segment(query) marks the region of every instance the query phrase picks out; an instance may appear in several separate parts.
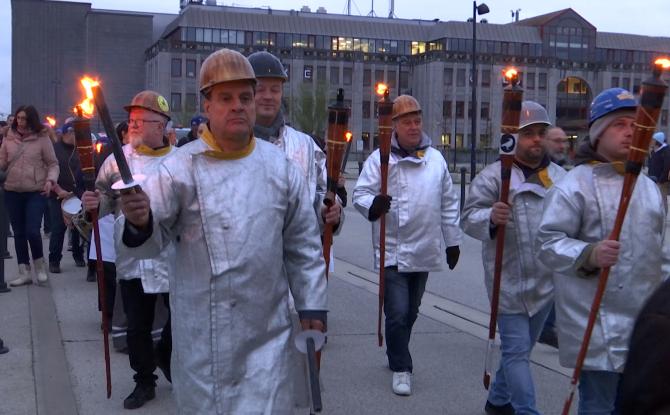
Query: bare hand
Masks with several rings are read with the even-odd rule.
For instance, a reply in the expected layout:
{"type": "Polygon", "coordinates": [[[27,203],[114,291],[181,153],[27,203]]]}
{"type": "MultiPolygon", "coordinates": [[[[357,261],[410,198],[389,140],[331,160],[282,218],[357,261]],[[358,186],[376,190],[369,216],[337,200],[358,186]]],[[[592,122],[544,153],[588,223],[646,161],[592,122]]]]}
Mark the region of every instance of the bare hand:
{"type": "Polygon", "coordinates": [[[73,192],[69,192],[64,190],[60,188],[59,187],[57,191],[56,191],[58,199],[65,199],[71,196],[73,192]]]}
{"type": "Polygon", "coordinates": [[[46,196],[46,197],[50,196],[53,184],[50,180],[46,180],[43,189],[42,195],[46,196]]]}
{"type": "Polygon", "coordinates": [[[121,205],[122,211],[125,216],[127,221],[139,228],[144,228],[149,225],[150,203],[149,196],[141,190],[130,193],[121,193],[121,205]]]}
{"type": "Polygon", "coordinates": [[[496,225],[505,225],[509,222],[511,214],[511,208],[508,204],[501,202],[495,202],[492,207],[491,216],[491,222],[496,225]]]}
{"type": "Polygon", "coordinates": [[[324,323],[320,320],[315,319],[311,319],[309,320],[301,320],[301,325],[303,330],[316,330],[321,332],[325,332],[325,328],[324,323]]]}
{"type": "Polygon", "coordinates": [[[337,182],[337,186],[338,188],[342,188],[345,187],[346,183],[346,178],[344,175],[340,175],[337,182]]]}
{"type": "Polygon", "coordinates": [[[82,204],[85,211],[90,212],[96,211],[98,209],[100,201],[100,191],[95,189],[95,192],[89,191],[85,191],[82,196],[82,204]]]}
{"type": "Polygon", "coordinates": [[[595,265],[600,268],[611,267],[617,263],[621,245],[619,241],[613,240],[604,240],[597,243],[594,249],[595,261],[595,265]]]}
{"type": "Polygon", "coordinates": [[[73,228],[73,224],[71,219],[69,216],[63,215],[63,221],[66,226],[68,229],[72,229],[73,228]]]}
{"type": "Polygon", "coordinates": [[[324,205],[321,209],[321,215],[324,221],[324,223],[329,224],[335,225],[340,222],[341,210],[341,206],[337,201],[329,207],[324,205]]]}

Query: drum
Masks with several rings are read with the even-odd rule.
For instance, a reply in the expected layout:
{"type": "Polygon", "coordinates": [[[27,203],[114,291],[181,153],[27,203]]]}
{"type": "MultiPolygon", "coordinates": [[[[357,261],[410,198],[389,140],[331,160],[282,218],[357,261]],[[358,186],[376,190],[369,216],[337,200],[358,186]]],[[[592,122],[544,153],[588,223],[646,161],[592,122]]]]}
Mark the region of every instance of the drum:
{"type": "Polygon", "coordinates": [[[91,223],[86,218],[85,212],[83,210],[83,205],[80,199],[75,196],[70,196],[62,201],[61,206],[64,218],[70,221],[84,239],[88,242],[90,238],[91,223]]]}

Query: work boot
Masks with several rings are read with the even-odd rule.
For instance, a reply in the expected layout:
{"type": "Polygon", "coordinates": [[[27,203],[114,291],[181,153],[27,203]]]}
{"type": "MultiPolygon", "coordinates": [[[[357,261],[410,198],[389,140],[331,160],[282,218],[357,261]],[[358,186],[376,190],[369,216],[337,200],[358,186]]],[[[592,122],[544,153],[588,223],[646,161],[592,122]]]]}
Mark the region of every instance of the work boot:
{"type": "Polygon", "coordinates": [[[0,341],[0,354],[4,354],[8,352],[10,350],[6,347],[5,347],[3,342],[1,338],[0,341]]]}
{"type": "Polygon", "coordinates": [[[155,398],[155,386],[149,385],[136,384],[136,386],[132,393],[125,399],[123,404],[125,409],[136,409],[142,407],[146,402],[155,398]]]}
{"type": "Polygon", "coordinates": [[[82,259],[74,259],[76,267],[86,267],[86,264],[84,260],[82,259]]]}
{"type": "Polygon", "coordinates": [[[42,284],[48,281],[48,275],[46,269],[46,265],[44,259],[45,258],[39,258],[34,260],[35,271],[37,278],[38,284],[42,284]]]}
{"type": "Polygon", "coordinates": [[[49,273],[61,273],[61,271],[59,263],[55,262],[50,262],[49,265],[49,273]]]}
{"type": "Polygon", "coordinates": [[[407,396],[411,395],[411,372],[393,372],[393,392],[398,395],[407,396]]]}
{"type": "Polygon", "coordinates": [[[512,405],[508,403],[504,405],[495,405],[487,400],[484,410],[487,415],[516,415],[512,405]]]}
{"type": "Polygon", "coordinates": [[[95,268],[89,265],[88,267],[86,281],[89,282],[95,282],[96,280],[96,273],[95,268]]]}
{"type": "Polygon", "coordinates": [[[15,287],[30,284],[32,284],[32,279],[31,272],[29,264],[18,264],[18,278],[9,282],[9,286],[15,287]]]}

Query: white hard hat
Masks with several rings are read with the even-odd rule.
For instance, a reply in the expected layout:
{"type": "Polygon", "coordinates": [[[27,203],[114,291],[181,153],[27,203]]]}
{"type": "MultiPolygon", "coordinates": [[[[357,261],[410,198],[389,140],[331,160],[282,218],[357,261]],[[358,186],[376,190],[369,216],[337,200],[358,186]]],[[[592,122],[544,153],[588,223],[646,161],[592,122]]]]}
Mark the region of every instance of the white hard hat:
{"type": "Polygon", "coordinates": [[[538,103],[533,101],[523,101],[519,124],[519,130],[529,125],[536,124],[543,124],[548,126],[551,125],[546,109],[538,103]]]}

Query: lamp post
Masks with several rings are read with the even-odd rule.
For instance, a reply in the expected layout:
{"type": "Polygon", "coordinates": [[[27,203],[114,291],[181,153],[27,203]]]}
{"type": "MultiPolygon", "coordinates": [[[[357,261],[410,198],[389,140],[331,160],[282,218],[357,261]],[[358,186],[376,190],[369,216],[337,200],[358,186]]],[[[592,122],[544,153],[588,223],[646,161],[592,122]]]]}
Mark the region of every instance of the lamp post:
{"type": "Polygon", "coordinates": [[[477,15],[482,15],[490,12],[487,5],[483,3],[478,6],[475,0],[473,2],[472,33],[473,33],[472,54],[471,80],[472,84],[471,89],[472,93],[471,102],[471,134],[470,141],[471,155],[470,178],[471,182],[474,178],[476,173],[476,141],[477,133],[476,94],[477,83],[476,74],[476,19],[477,15]]]}

